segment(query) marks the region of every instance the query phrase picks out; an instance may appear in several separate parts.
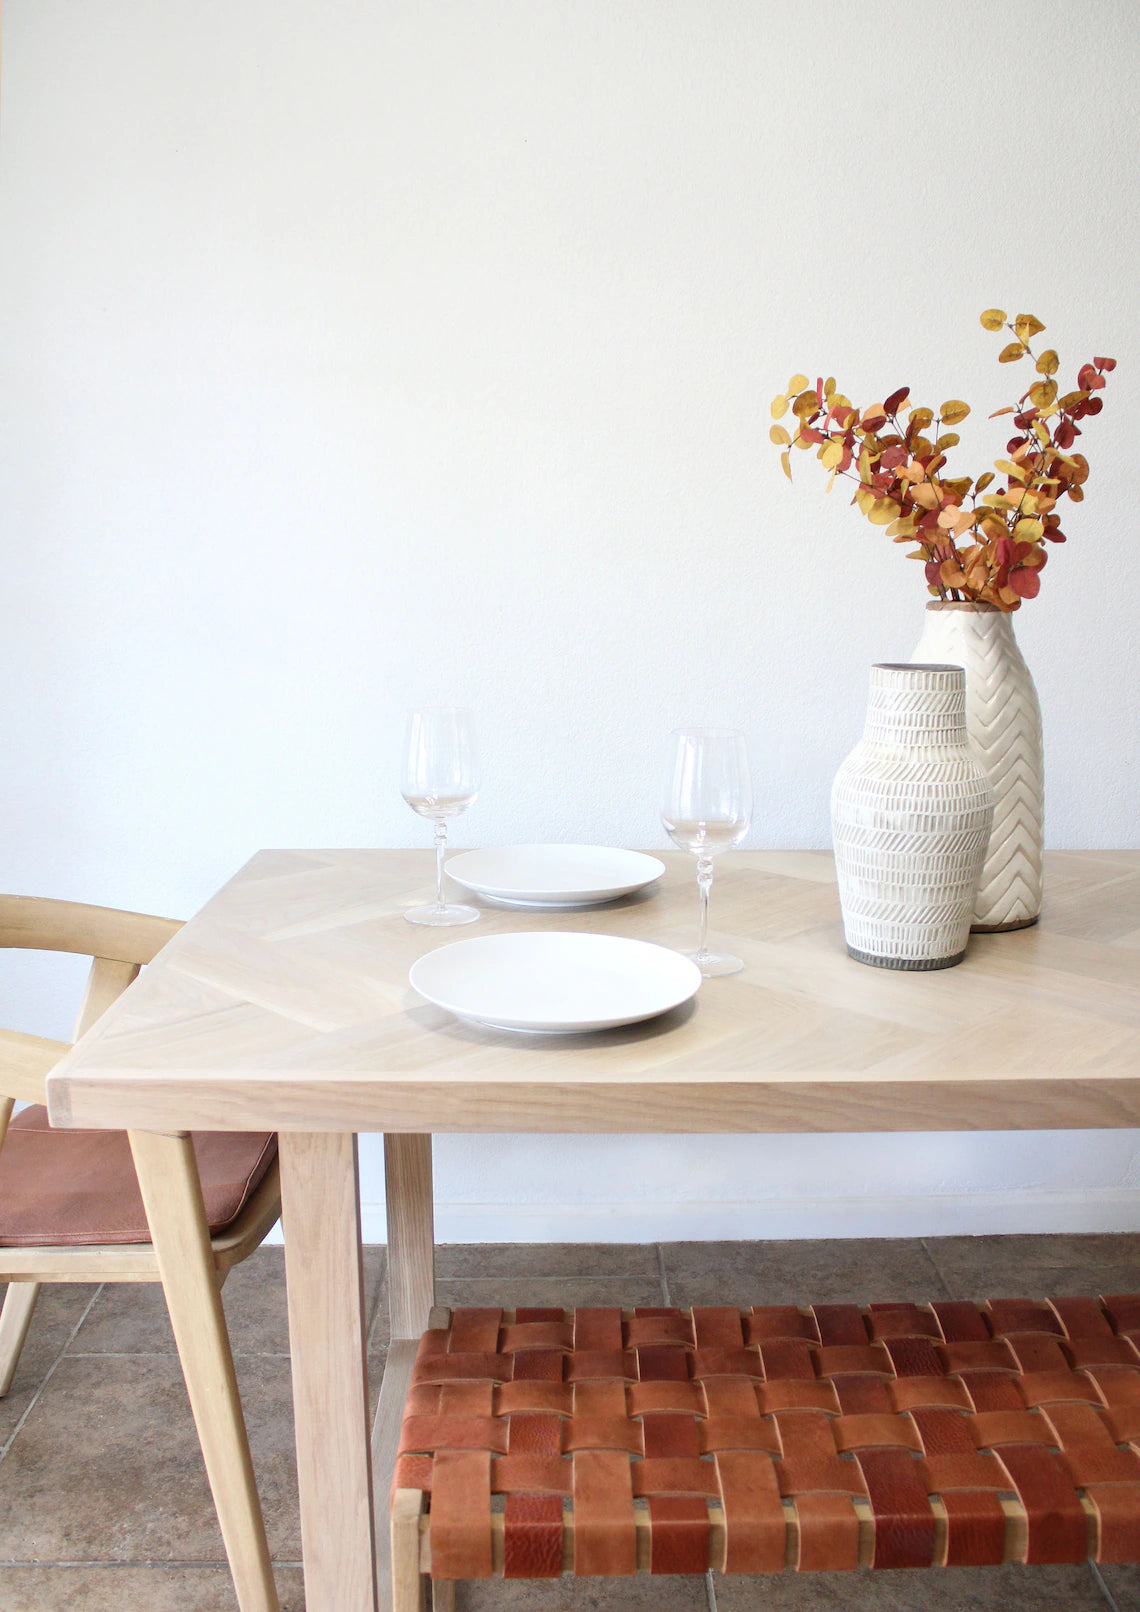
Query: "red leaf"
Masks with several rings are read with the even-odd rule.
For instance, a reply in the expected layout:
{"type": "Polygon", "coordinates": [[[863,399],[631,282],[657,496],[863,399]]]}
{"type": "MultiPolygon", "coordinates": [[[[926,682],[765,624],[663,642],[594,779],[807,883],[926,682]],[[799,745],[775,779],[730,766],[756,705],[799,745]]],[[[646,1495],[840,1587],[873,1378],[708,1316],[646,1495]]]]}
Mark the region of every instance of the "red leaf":
{"type": "Polygon", "coordinates": [[[926,581],[932,586],[937,586],[940,582],[940,563],[936,558],[926,562],[925,569],[926,581]]]}
{"type": "Polygon", "coordinates": [[[909,395],[909,387],[904,386],[895,391],[885,400],[883,405],[885,412],[889,415],[893,415],[909,395]]]}
{"type": "Polygon", "coordinates": [[[1083,413],[1095,416],[1103,409],[1103,400],[1098,397],[1092,397],[1087,401],[1083,413]]]}
{"type": "Polygon", "coordinates": [[[1098,370],[1111,372],[1116,366],[1116,360],[1109,358],[1097,357],[1093,361],[1098,370]]]}
{"type": "Polygon", "coordinates": [[[1054,437],[1055,446],[1063,451],[1072,445],[1078,433],[1070,419],[1063,418],[1058,425],[1054,437]]]}
{"type": "Polygon", "coordinates": [[[1036,597],[1040,588],[1040,578],[1037,570],[1024,567],[1018,567],[1010,572],[1008,584],[1021,599],[1030,599],[1036,597]]]}

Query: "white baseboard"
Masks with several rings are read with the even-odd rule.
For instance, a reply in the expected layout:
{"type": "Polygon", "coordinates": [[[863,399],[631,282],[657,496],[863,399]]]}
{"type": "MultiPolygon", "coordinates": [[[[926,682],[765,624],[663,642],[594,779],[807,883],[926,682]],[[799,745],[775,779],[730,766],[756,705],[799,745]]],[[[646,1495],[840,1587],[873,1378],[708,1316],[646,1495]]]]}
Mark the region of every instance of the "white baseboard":
{"type": "MultiPolygon", "coordinates": [[[[1140,1231],[1140,1189],[1001,1192],[943,1195],[784,1199],[775,1201],[580,1204],[436,1203],[436,1236],[439,1243],[523,1242],[572,1242],[635,1243],[707,1240],[941,1236],[946,1235],[1140,1231]]],[[[362,1203],[363,1241],[382,1244],[386,1238],[383,1202],[362,1203]]]]}

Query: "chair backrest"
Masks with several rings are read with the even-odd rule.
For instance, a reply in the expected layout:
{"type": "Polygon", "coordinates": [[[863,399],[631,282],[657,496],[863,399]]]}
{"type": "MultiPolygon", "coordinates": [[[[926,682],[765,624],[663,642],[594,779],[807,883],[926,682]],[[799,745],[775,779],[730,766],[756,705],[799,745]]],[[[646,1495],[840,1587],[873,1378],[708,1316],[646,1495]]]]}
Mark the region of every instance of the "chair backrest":
{"type": "MultiPolygon", "coordinates": [[[[0,895],[0,947],[76,953],[91,956],[92,962],[74,1033],[75,1040],[86,1032],[182,925],[180,921],[53,899],[0,895]]],[[[68,1049],[69,1043],[0,1029],[0,1143],[2,1147],[15,1100],[43,1103],[46,1076],[68,1049]]]]}

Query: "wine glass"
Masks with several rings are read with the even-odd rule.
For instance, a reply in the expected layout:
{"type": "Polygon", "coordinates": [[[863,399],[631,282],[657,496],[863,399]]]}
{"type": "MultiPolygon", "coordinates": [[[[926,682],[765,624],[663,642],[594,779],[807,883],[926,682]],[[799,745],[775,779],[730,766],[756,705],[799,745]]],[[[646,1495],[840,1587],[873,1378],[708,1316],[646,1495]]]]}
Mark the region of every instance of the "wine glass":
{"type": "Polygon", "coordinates": [[[735,973],[744,967],[742,959],[733,955],[708,951],[708,916],[714,857],[740,843],[749,827],[753,802],[744,735],[735,729],[680,729],[672,734],[669,772],[662,811],[663,824],[675,845],[696,855],[700,910],[699,942],[696,952],[687,953],[707,977],[735,973]]]}
{"type": "Polygon", "coordinates": [[[404,913],[409,922],[431,926],[450,926],[470,923],[481,917],[476,907],[443,902],[443,874],[448,820],[457,816],[476,799],[478,780],[472,711],[455,708],[430,708],[410,711],[407,723],[401,789],[404,798],[414,811],[435,823],[436,873],[436,903],[411,908],[404,913]]]}

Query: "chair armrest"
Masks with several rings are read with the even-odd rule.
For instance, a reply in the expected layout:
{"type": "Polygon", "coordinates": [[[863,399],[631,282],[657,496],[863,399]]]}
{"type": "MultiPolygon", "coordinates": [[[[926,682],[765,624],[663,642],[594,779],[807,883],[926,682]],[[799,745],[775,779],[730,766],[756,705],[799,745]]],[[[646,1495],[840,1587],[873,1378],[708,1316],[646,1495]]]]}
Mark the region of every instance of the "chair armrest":
{"type": "Polygon", "coordinates": [[[145,966],[182,926],[180,921],[95,906],[45,898],[4,895],[0,897],[0,946],[69,952],[145,966]]]}
{"type": "Polygon", "coordinates": [[[7,1030],[0,1030],[0,1092],[3,1096],[33,1103],[46,1103],[45,1084],[47,1075],[70,1049],[68,1043],[7,1030]]]}

